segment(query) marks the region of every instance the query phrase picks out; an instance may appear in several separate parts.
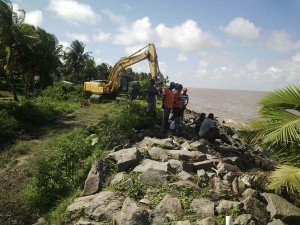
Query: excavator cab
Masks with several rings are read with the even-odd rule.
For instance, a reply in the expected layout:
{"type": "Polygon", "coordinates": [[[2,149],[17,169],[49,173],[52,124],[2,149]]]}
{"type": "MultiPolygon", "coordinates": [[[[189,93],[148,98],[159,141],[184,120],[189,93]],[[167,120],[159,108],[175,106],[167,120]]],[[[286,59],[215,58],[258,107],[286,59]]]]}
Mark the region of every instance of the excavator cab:
{"type": "Polygon", "coordinates": [[[120,86],[118,90],[120,93],[126,93],[128,92],[129,82],[129,77],[125,75],[121,75],[120,86]]]}

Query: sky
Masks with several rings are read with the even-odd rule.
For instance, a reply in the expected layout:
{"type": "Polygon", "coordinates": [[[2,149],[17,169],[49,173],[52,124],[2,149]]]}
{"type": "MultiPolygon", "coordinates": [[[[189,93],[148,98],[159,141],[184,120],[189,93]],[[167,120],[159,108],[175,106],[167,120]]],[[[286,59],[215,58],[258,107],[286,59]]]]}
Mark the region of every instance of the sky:
{"type": "MultiPolygon", "coordinates": [[[[86,51],[94,58],[97,64],[106,63],[113,66],[121,57],[127,56],[151,43],[155,43],[161,73],[171,81],[182,84],[186,87],[225,89],[270,91],[290,85],[300,83],[300,0],[147,0],[17,0],[11,1],[16,9],[20,8],[26,11],[25,22],[37,26],[54,35],[64,47],[68,47],[75,39],[84,43],[86,51]]],[[[150,72],[147,60],[136,64],[131,68],[136,72],[150,72]]]]}

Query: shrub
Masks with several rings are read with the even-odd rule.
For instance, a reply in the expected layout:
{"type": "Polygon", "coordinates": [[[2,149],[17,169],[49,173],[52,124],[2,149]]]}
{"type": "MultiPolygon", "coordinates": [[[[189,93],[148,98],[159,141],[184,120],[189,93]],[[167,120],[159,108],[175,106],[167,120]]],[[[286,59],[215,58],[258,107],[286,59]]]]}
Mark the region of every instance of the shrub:
{"type": "Polygon", "coordinates": [[[26,189],[25,194],[29,206],[34,208],[39,207],[45,209],[54,205],[59,200],[67,196],[75,190],[81,184],[87,173],[90,166],[86,159],[92,154],[91,148],[86,144],[84,133],[80,130],[75,130],[60,137],[56,141],[55,146],[51,153],[40,159],[37,166],[37,172],[26,189]]]}
{"type": "Polygon", "coordinates": [[[12,116],[5,110],[0,110],[0,125],[1,129],[0,136],[0,142],[2,142],[8,139],[13,139],[16,135],[16,133],[19,127],[18,126],[17,120],[12,116]]]}
{"type": "Polygon", "coordinates": [[[73,85],[61,82],[57,82],[52,86],[50,86],[42,92],[43,96],[62,101],[64,101],[79,102],[84,96],[85,98],[85,93],[82,86],[80,85],[73,85]]]}

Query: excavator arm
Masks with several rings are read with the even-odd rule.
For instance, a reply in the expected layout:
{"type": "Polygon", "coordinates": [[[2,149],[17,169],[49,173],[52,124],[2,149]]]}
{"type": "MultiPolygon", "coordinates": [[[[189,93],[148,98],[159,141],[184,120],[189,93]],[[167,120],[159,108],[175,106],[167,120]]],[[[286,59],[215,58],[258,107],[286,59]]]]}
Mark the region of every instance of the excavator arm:
{"type": "Polygon", "coordinates": [[[154,44],[151,43],[145,47],[126,57],[120,59],[115,65],[112,69],[112,70],[108,78],[108,82],[106,86],[109,88],[112,93],[117,91],[119,87],[120,81],[120,76],[123,71],[128,67],[137,63],[143,60],[148,59],[152,79],[158,80],[157,79],[157,77],[160,71],[159,72],[159,67],[157,58],[156,49],[154,44]],[[138,54],[139,52],[148,47],[148,50],[145,51],[140,54],[138,54]]]}

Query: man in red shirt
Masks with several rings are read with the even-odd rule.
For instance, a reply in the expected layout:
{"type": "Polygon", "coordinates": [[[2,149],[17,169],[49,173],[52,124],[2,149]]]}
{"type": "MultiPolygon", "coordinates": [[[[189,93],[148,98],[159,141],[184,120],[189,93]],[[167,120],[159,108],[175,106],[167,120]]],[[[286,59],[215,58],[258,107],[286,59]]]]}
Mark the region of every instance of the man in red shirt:
{"type": "Polygon", "coordinates": [[[169,88],[165,88],[163,91],[162,107],[163,109],[163,122],[162,126],[163,130],[168,128],[169,117],[172,109],[173,107],[174,99],[174,95],[172,92],[172,91],[175,87],[175,83],[173,82],[171,82],[169,86],[169,88]]]}
{"type": "Polygon", "coordinates": [[[178,119],[179,122],[180,120],[180,118],[182,114],[182,107],[183,109],[182,100],[182,95],[181,90],[182,92],[183,87],[180,83],[177,87],[177,91],[174,95],[173,112],[173,117],[174,119],[178,119]]]}

